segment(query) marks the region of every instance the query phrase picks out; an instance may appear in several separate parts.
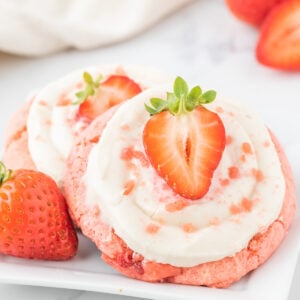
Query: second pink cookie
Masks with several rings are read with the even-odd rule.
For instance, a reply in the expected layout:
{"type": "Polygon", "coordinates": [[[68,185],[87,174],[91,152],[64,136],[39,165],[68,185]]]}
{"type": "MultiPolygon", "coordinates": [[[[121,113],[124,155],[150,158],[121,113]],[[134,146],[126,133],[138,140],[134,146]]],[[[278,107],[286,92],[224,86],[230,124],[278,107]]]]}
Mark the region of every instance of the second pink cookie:
{"type": "Polygon", "coordinates": [[[66,168],[66,161],[75,138],[98,116],[111,107],[131,98],[152,86],[165,82],[166,77],[154,69],[143,67],[137,67],[117,65],[104,65],[76,71],[49,84],[35,93],[31,100],[23,105],[12,117],[7,126],[3,160],[8,168],[16,169],[23,168],[36,169],[50,175],[61,187],[66,168]]]}

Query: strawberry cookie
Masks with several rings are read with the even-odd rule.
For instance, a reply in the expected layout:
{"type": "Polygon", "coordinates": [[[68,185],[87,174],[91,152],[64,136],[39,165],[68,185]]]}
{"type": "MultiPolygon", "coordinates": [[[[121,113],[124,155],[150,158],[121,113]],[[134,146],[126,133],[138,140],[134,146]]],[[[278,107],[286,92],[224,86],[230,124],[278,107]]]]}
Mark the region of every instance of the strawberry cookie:
{"type": "Polygon", "coordinates": [[[102,258],[113,267],[129,277],[152,282],[168,282],[216,287],[227,287],[267,260],[282,241],[293,218],[295,210],[295,188],[290,168],[282,148],[258,116],[237,104],[221,99],[213,90],[203,93],[199,85],[189,90],[185,81],[179,77],[175,81],[172,94],[169,87],[150,89],[95,119],[78,139],[69,157],[65,187],[66,196],[72,217],[81,228],[83,233],[96,243],[97,247],[102,251],[102,258]]]}
{"type": "Polygon", "coordinates": [[[148,88],[166,81],[166,77],[155,70],[149,68],[125,67],[117,66],[104,66],[80,70],[50,84],[41,90],[13,116],[8,125],[3,160],[7,167],[14,169],[23,168],[36,169],[49,175],[61,186],[65,171],[65,163],[75,138],[90,124],[92,120],[109,108],[133,97],[148,88]]]}

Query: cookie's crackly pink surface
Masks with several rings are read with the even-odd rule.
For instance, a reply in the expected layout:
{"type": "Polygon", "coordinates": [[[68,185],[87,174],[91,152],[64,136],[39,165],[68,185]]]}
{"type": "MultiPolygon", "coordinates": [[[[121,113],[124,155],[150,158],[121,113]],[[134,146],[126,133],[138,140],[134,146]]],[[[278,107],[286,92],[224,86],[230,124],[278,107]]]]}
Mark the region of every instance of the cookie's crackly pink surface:
{"type": "Polygon", "coordinates": [[[101,211],[97,208],[88,207],[84,202],[86,189],[84,184],[81,180],[86,170],[88,155],[95,142],[97,142],[104,128],[106,123],[113,114],[115,109],[108,111],[103,115],[95,120],[78,141],[71,154],[68,165],[68,172],[65,183],[65,191],[72,218],[82,230],[83,233],[96,243],[97,247],[102,251],[102,258],[109,264],[124,274],[130,277],[153,282],[170,282],[183,284],[200,285],[215,287],[227,287],[264,262],[269,258],[282,241],[293,218],[295,211],[296,200],[295,195],[295,187],[290,167],[282,148],[274,136],[272,135],[273,141],[277,150],[282,166],[282,170],[285,176],[286,184],[286,190],[285,197],[282,209],[278,219],[271,224],[266,231],[260,233],[253,237],[246,248],[231,257],[227,257],[221,260],[202,264],[192,267],[181,268],[159,263],[148,261],[138,254],[132,251],[114,232],[108,225],[101,221],[101,211]]]}
{"type": "Polygon", "coordinates": [[[27,121],[27,119],[31,102],[27,102],[16,112],[12,116],[9,121],[6,130],[4,150],[2,160],[7,168],[14,169],[36,169],[34,162],[32,160],[28,147],[27,121]]]}

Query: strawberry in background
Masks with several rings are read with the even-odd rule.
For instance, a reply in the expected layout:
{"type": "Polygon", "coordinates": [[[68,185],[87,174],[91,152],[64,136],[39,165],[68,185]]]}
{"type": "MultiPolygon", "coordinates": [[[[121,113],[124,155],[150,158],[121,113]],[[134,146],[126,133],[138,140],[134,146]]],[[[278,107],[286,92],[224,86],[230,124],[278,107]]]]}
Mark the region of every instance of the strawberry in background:
{"type": "Polygon", "coordinates": [[[274,68],[287,71],[300,71],[300,0],[225,0],[232,13],[242,20],[249,23],[260,27],[260,34],[256,50],[256,54],[257,60],[262,64],[274,68]]]}
{"type": "Polygon", "coordinates": [[[256,26],[262,25],[261,24],[268,13],[274,6],[285,0],[226,0],[226,2],[231,11],[235,16],[241,20],[256,26]]]}
{"type": "Polygon", "coordinates": [[[287,0],[273,8],[266,18],[262,26],[256,50],[256,55],[259,62],[267,66],[279,69],[293,71],[300,70],[300,0],[287,0]]]}

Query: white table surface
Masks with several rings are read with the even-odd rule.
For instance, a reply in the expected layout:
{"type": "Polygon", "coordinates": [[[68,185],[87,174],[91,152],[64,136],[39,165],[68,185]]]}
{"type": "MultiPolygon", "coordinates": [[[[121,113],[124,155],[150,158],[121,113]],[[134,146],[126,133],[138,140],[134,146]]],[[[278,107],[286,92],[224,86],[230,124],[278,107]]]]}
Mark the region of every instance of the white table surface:
{"type": "MultiPolygon", "coordinates": [[[[230,14],[221,0],[200,0],[192,3],[176,13],[169,16],[148,31],[128,41],[100,49],[83,52],[71,51],[41,58],[23,58],[0,53],[0,89],[1,93],[0,104],[0,140],[2,144],[5,124],[9,116],[24,100],[30,90],[40,87],[72,70],[92,65],[115,62],[134,64],[152,65],[181,76],[194,83],[198,83],[207,89],[212,87],[222,94],[242,102],[259,112],[281,141],[291,162],[296,179],[299,200],[300,166],[300,111],[300,73],[285,73],[265,68],[256,62],[254,54],[255,44],[258,37],[257,30],[238,21],[230,14]]],[[[129,297],[109,295],[84,291],[0,284],[0,299],[31,299],[79,299],[83,300],[102,299],[134,299],[129,297]]],[[[300,299],[300,263],[298,263],[289,296],[289,300],[300,299]]]]}

